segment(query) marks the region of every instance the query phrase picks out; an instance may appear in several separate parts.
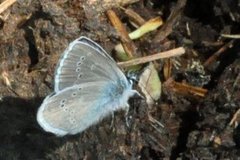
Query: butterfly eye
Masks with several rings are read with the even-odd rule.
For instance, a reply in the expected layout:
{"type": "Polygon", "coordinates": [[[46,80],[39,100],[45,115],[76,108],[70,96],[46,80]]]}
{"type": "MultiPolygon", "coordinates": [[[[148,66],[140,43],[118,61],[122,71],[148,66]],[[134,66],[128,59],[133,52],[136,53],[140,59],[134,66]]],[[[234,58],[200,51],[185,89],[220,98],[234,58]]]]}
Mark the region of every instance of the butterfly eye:
{"type": "Polygon", "coordinates": [[[76,69],[76,72],[80,72],[80,68],[78,66],[76,69]]]}
{"type": "Polygon", "coordinates": [[[61,102],[62,103],[66,103],[67,100],[66,99],[62,99],[61,102]]]}
{"type": "Polygon", "coordinates": [[[79,61],[78,61],[77,64],[77,66],[79,66],[83,63],[79,61]]]}
{"type": "Polygon", "coordinates": [[[74,97],[77,95],[76,92],[73,92],[72,95],[74,97]]]}
{"type": "Polygon", "coordinates": [[[64,107],[64,111],[67,112],[69,109],[66,107],[64,107]]]}
{"type": "Polygon", "coordinates": [[[75,124],[76,122],[77,121],[73,118],[68,119],[70,120],[70,123],[75,124]]]}
{"type": "Polygon", "coordinates": [[[80,60],[84,61],[82,60],[85,60],[85,56],[81,56],[80,59],[80,60]]]}
{"type": "Polygon", "coordinates": [[[62,99],[60,103],[62,104],[65,104],[66,100],[67,99],[63,99],[63,101],[62,99]]]}
{"type": "Polygon", "coordinates": [[[78,79],[82,78],[82,74],[80,74],[82,73],[78,74],[78,79]]]}

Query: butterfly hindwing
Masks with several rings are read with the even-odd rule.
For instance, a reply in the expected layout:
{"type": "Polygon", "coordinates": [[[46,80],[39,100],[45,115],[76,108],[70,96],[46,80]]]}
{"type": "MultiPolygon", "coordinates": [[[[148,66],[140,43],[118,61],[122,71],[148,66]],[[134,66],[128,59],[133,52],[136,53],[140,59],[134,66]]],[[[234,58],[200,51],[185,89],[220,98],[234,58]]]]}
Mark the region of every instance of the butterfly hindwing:
{"type": "Polygon", "coordinates": [[[96,82],[92,83],[86,83],[83,85],[78,85],[66,88],[52,96],[46,98],[43,103],[39,109],[37,117],[38,121],[43,128],[47,131],[49,131],[61,136],[68,134],[75,134],[80,132],[84,130],[93,124],[97,123],[100,119],[111,113],[118,104],[116,103],[112,103],[111,98],[108,94],[102,94],[104,91],[104,87],[109,88],[111,84],[104,82],[96,82]]]}

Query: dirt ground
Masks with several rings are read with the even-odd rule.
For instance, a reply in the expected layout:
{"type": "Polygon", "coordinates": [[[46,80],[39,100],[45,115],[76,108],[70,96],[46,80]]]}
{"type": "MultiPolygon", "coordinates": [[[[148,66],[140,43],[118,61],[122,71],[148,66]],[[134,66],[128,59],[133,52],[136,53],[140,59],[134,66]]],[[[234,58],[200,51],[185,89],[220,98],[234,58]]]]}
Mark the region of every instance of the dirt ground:
{"type": "Polygon", "coordinates": [[[240,45],[239,38],[240,6],[239,1],[229,0],[181,0],[177,1],[151,0],[142,0],[128,1],[124,4],[118,1],[104,5],[106,1],[76,0],[71,1],[59,0],[50,1],[44,0],[19,0],[2,13],[0,15],[0,137],[0,159],[4,160],[63,159],[61,160],[78,159],[210,159],[240,159],[240,114],[238,110],[240,106],[240,45]],[[112,8],[120,18],[129,32],[134,29],[122,7],[133,10],[146,20],[159,16],[163,19],[163,25],[159,28],[134,41],[138,53],[142,56],[181,47],[186,48],[186,53],[176,58],[166,59],[156,61],[155,65],[162,83],[162,93],[160,98],[152,107],[148,107],[145,100],[131,98],[128,125],[126,125],[125,111],[115,112],[114,122],[111,127],[112,117],[107,118],[83,132],[74,136],[68,136],[60,138],[43,131],[36,121],[36,113],[44,98],[53,91],[53,80],[55,67],[61,54],[71,41],[83,35],[88,37],[99,43],[109,54],[114,54],[114,46],[120,42],[119,35],[110,22],[105,11],[112,8]],[[169,63],[171,64],[171,74],[166,79],[165,72],[169,63]],[[221,34],[238,35],[238,37],[229,38],[221,34]],[[154,120],[149,121],[149,114],[154,120]],[[157,122],[163,123],[163,128],[157,122]],[[185,83],[189,87],[183,87],[185,83]],[[198,93],[203,93],[199,97],[198,93]]]}

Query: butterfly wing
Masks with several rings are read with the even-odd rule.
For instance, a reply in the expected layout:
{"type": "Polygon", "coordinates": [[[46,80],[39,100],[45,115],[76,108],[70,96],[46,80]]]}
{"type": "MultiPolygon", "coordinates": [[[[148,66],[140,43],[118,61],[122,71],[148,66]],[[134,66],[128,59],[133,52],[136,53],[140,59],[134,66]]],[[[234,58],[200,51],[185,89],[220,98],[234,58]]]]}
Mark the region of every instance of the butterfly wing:
{"type": "Polygon", "coordinates": [[[127,80],[124,74],[118,67],[114,60],[96,43],[84,37],[81,37],[71,43],[64,53],[57,67],[55,77],[55,93],[45,98],[43,103],[38,110],[37,117],[38,123],[47,131],[62,136],[68,134],[75,134],[84,130],[97,122],[108,114],[124,106],[128,106],[127,101],[129,97],[136,93],[136,91],[132,90],[132,85],[127,80]]]}
{"type": "Polygon", "coordinates": [[[86,37],[83,36],[79,38],[78,41],[80,41],[86,44],[87,45],[91,46],[99,52],[99,53],[107,58],[112,61],[115,62],[111,56],[98,44],[90,39],[86,37]]]}
{"type": "Polygon", "coordinates": [[[50,96],[45,99],[43,103],[40,107],[37,114],[37,119],[42,128],[47,131],[55,134],[61,136],[68,134],[75,134],[80,132],[84,130],[90,126],[96,123],[101,119],[113,111],[120,105],[109,96],[110,90],[107,88],[111,88],[112,83],[102,82],[89,82],[91,83],[86,83],[82,85],[76,85],[62,90],[62,91],[58,92],[54,95],[50,96]]]}
{"type": "Polygon", "coordinates": [[[107,81],[117,81],[120,77],[126,81],[127,81],[125,76],[122,72],[118,67],[113,59],[107,54],[105,50],[101,48],[98,44],[85,37],[80,37],[80,38],[72,42],[69,46],[64,52],[63,56],[60,61],[57,67],[55,75],[55,93],[63,89],[71,86],[76,84],[80,84],[88,82],[107,81]]]}

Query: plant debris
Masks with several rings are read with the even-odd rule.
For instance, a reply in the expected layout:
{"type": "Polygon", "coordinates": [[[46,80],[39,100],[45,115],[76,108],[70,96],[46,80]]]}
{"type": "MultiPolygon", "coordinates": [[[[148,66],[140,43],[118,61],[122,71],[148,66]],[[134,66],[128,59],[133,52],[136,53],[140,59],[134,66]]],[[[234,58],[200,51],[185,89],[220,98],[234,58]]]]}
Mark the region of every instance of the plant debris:
{"type": "Polygon", "coordinates": [[[158,73],[153,63],[151,63],[146,67],[145,67],[143,72],[140,76],[139,80],[138,85],[141,89],[141,90],[144,94],[146,98],[146,101],[149,106],[151,106],[160,98],[161,92],[161,83],[160,79],[158,75],[158,73]]]}
{"type": "Polygon", "coordinates": [[[1,142],[0,151],[0,160],[21,159],[29,160],[36,159],[158,159],[240,159],[240,127],[239,123],[240,95],[240,60],[239,29],[240,17],[238,1],[220,0],[211,1],[191,0],[164,1],[150,0],[143,1],[137,0],[76,0],[72,1],[58,0],[53,1],[41,0],[0,0],[0,125],[2,129],[0,133],[1,142]],[[131,107],[128,112],[120,111],[114,113],[114,118],[110,116],[78,135],[60,138],[45,132],[38,125],[36,119],[36,112],[45,96],[53,91],[53,80],[56,63],[64,50],[72,40],[84,35],[99,43],[117,62],[124,70],[128,71],[130,67],[137,67],[135,74],[144,73],[144,68],[149,65],[154,66],[154,78],[147,74],[145,78],[152,81],[143,86],[147,99],[135,98],[130,100],[131,107]],[[125,52],[125,57],[121,58],[115,49],[120,46],[120,52],[125,52]],[[154,104],[149,97],[155,97],[154,104]],[[156,80],[157,85],[152,84],[156,80]]]}

